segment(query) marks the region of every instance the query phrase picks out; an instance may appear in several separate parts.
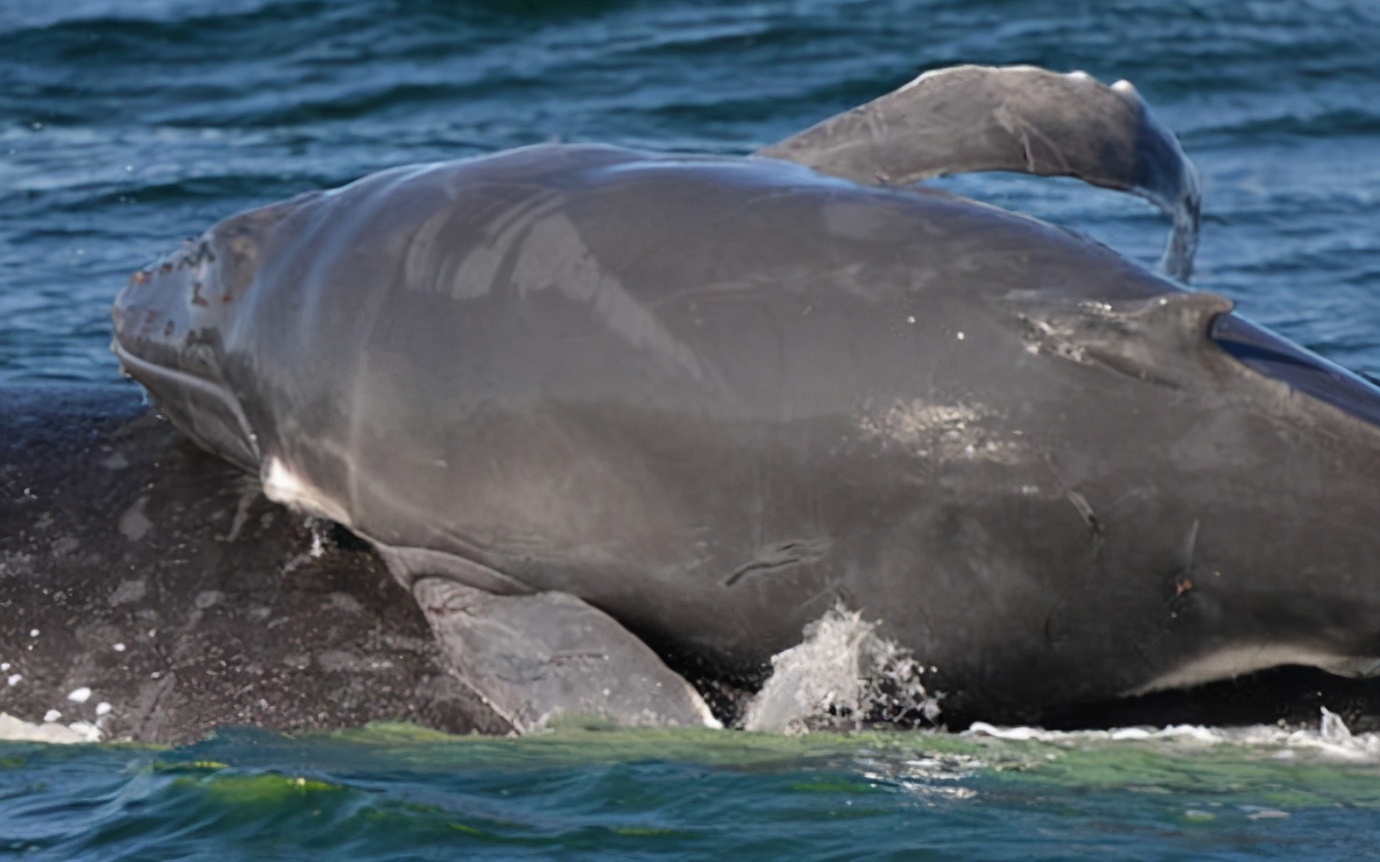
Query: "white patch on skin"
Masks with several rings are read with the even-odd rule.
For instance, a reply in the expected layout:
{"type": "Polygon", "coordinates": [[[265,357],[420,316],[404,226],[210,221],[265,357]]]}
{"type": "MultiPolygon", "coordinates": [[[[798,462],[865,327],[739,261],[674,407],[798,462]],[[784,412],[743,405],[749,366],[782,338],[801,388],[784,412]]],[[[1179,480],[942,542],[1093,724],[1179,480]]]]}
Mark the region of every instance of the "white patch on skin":
{"type": "Polygon", "coordinates": [[[1189,661],[1144,685],[1126,692],[1122,696],[1134,696],[1166,689],[1185,688],[1217,680],[1232,678],[1257,671],[1285,665],[1311,666],[1343,676],[1373,676],[1380,672],[1380,659],[1372,657],[1351,657],[1283,643],[1233,646],[1189,661]]]}
{"type": "Polygon", "coordinates": [[[1112,84],[1110,89],[1124,98],[1137,103],[1141,102],[1142,100],[1138,92],[1130,82],[1123,79],[1112,84]]]}
{"type": "Polygon", "coordinates": [[[261,480],[265,496],[271,500],[298,510],[348,526],[352,523],[349,516],[341,506],[295,473],[280,458],[270,457],[264,465],[261,480]]]}
{"type": "Polygon", "coordinates": [[[1026,341],[1025,350],[1035,356],[1043,353],[1081,364],[1087,364],[1089,360],[1082,345],[1079,341],[1079,333],[1075,327],[1065,322],[1058,322],[1035,319],[1027,319],[1028,323],[1037,334],[1037,339],[1026,341]]]}
{"type": "Polygon", "coordinates": [[[85,703],[91,696],[93,691],[88,687],[80,687],[70,692],[67,696],[68,700],[78,704],[85,703]]]}
{"type": "Polygon", "coordinates": [[[7,679],[7,686],[12,687],[18,684],[22,679],[22,675],[17,673],[10,675],[7,679]]]}
{"type": "Polygon", "coordinates": [[[56,722],[62,717],[62,713],[55,709],[50,709],[44,716],[44,723],[51,723],[56,722]]]}
{"type": "Polygon", "coordinates": [[[72,723],[68,726],[68,730],[78,736],[80,742],[89,743],[99,742],[103,735],[100,727],[84,721],[80,721],[72,723]]]}
{"type": "Polygon", "coordinates": [[[147,497],[139,497],[121,516],[119,520],[119,529],[126,539],[136,542],[144,538],[152,527],[152,523],[145,514],[144,509],[147,503],[147,497]]]}
{"type": "Polygon", "coordinates": [[[111,704],[107,702],[101,702],[96,705],[95,711],[97,716],[104,716],[111,712],[112,708],[111,704]]]}
{"type": "Polygon", "coordinates": [[[364,608],[361,603],[352,596],[347,593],[341,592],[333,592],[328,597],[328,606],[348,613],[355,614],[364,613],[364,608]]]}
{"type": "Polygon", "coordinates": [[[146,595],[146,583],[141,579],[122,581],[109,597],[108,602],[113,608],[120,605],[141,600],[146,595]]]}
{"type": "Polygon", "coordinates": [[[865,438],[910,449],[920,456],[952,461],[981,461],[1005,464],[1018,464],[1028,459],[1026,449],[1019,441],[1003,437],[992,429],[990,420],[1001,418],[996,413],[980,403],[947,405],[930,403],[920,399],[897,399],[879,415],[862,417],[858,426],[865,438]]]}
{"type": "Polygon", "coordinates": [[[99,741],[100,731],[91,726],[81,723],[74,724],[71,728],[54,723],[36,724],[22,720],[0,711],[0,740],[68,744],[87,743],[99,741]]]}
{"type": "Polygon", "coordinates": [[[112,471],[123,469],[129,466],[128,460],[119,452],[115,452],[99,462],[99,466],[112,471]]]}

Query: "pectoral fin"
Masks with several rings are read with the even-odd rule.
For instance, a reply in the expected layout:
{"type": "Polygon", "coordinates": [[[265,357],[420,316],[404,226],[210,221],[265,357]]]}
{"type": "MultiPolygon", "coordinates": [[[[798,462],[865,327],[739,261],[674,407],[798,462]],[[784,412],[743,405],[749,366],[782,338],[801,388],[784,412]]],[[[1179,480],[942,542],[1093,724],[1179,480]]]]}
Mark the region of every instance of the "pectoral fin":
{"type": "Polygon", "coordinates": [[[720,726],[698,693],[682,678],[670,670],[650,648],[606,614],[570,594],[558,592],[500,596],[441,578],[430,577],[417,580],[412,589],[433,631],[443,655],[456,674],[518,733],[540,728],[555,719],[591,717],[632,726],[720,726]]]}
{"type": "Polygon", "coordinates": [[[940,175],[985,171],[1012,171],[1047,176],[1073,176],[1094,185],[1133,193],[1152,201],[1173,220],[1174,228],[1161,265],[1168,273],[1187,282],[1191,273],[1199,227],[1200,197],[1197,173],[1172,134],[1151,113],[1133,86],[1123,80],[1109,87],[1082,73],[1059,74],[1038,68],[962,66],[928,72],[896,91],[820,123],[777,144],[760,150],[757,155],[796,162],[823,173],[867,184],[904,185],[940,175]]]}

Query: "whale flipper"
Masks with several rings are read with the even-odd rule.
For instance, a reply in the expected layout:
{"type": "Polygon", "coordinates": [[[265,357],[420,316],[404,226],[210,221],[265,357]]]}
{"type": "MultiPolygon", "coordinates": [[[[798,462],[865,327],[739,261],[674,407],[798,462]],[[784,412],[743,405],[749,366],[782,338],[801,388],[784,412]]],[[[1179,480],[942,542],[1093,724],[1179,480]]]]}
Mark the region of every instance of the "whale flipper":
{"type": "Polygon", "coordinates": [[[1161,263],[1166,272],[1186,282],[1191,274],[1200,221],[1200,194],[1196,171],[1171,132],[1156,119],[1134,88],[1123,80],[1109,87],[1080,72],[1060,74],[1033,67],[960,66],[926,73],[898,90],[822,122],[779,143],[758,151],[757,155],[796,162],[823,173],[867,184],[904,185],[940,175],[986,171],[1010,171],[1046,176],[1072,176],[1097,186],[1134,193],[1153,202],[1174,221],[1173,231],[1161,263]]]}
{"type": "Polygon", "coordinates": [[[497,595],[443,578],[425,577],[414,583],[413,592],[435,634],[441,653],[461,679],[519,734],[564,717],[593,717],[625,725],[668,726],[720,726],[698,693],[647,646],[609,616],[569,593],[547,592],[528,595],[497,595]]]}

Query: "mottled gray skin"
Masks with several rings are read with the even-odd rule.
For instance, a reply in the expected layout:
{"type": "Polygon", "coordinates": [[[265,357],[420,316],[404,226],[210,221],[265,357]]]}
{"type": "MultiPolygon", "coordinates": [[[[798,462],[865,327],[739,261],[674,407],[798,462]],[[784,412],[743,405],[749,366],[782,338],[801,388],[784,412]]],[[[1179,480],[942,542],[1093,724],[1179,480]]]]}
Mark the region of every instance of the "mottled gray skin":
{"type": "Polygon", "coordinates": [[[866,187],[767,159],[666,158],[601,146],[540,146],[475,160],[400,168],[229,219],[132,282],[115,303],[116,353],[175,423],[205,447],[260,475],[270,497],[340,522],[378,546],[404,584],[434,574],[491,594],[569,593],[606,612],[676,665],[723,677],[752,676],[835,603],[859,611],[936,671],[926,682],[946,693],[944,718],[1030,721],[1071,705],[1294,662],[1368,673],[1380,658],[1380,538],[1371,528],[1380,481],[1380,396],[1374,388],[1238,318],[1220,296],[1188,293],[1090,241],[1023,216],[932,193],[866,187]]]}
{"type": "Polygon", "coordinates": [[[448,732],[509,731],[451,672],[416,604],[362,542],[349,547],[327,538],[313,556],[314,537],[302,517],[266,501],[242,472],[196,448],[166,422],[154,419],[136,392],[89,388],[0,388],[0,666],[0,713],[40,725],[50,710],[60,711],[59,726],[83,721],[98,728],[102,738],[186,744],[230,723],[291,732],[358,726],[374,720],[406,721],[448,732]],[[92,694],[82,703],[69,699],[69,693],[86,687],[92,694]]]}

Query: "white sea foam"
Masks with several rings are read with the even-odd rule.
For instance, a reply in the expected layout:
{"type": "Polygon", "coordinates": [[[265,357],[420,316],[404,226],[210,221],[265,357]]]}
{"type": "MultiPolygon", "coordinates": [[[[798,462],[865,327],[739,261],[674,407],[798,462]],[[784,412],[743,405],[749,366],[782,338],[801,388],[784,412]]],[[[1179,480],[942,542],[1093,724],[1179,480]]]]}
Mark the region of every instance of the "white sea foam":
{"type": "Polygon", "coordinates": [[[1141,742],[1163,743],[1170,746],[1233,746],[1276,749],[1276,758],[1289,759],[1299,752],[1309,752],[1334,760],[1380,762],[1380,733],[1352,734],[1340,716],[1323,707],[1317,729],[1294,729],[1271,725],[1260,725],[1237,727],[1209,727],[1197,725],[1178,725],[1162,728],[1140,727],[1079,731],[1053,731],[1030,727],[1000,727],[978,721],[960,735],[965,738],[1044,743],[1058,745],[1096,743],[1141,742]]]}

